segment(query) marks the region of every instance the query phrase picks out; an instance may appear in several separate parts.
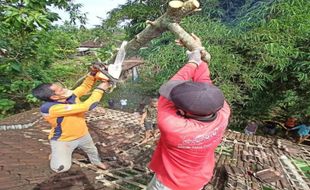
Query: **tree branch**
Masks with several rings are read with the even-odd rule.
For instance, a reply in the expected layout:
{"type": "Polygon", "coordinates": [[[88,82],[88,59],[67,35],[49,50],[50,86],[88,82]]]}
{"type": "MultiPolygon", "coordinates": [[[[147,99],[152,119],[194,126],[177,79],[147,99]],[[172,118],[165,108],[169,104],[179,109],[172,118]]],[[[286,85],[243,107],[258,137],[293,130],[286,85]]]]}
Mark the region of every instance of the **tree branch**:
{"type": "MultiPolygon", "coordinates": [[[[167,10],[164,14],[154,21],[146,21],[148,25],[145,29],[135,36],[135,38],[129,41],[126,46],[126,50],[127,56],[132,56],[137,54],[140,48],[149,42],[153,39],[159,37],[162,33],[166,31],[170,31],[175,34],[177,38],[181,39],[187,49],[192,50],[197,46],[192,38],[178,23],[180,23],[181,19],[187,15],[197,11],[200,5],[199,0],[188,0],[184,2],[175,0],[169,2],[169,6],[167,10]]],[[[210,60],[210,54],[206,52],[202,53],[206,55],[202,57],[203,60],[209,62],[210,60]]],[[[116,56],[116,54],[112,60],[108,63],[113,63],[116,56]]]]}

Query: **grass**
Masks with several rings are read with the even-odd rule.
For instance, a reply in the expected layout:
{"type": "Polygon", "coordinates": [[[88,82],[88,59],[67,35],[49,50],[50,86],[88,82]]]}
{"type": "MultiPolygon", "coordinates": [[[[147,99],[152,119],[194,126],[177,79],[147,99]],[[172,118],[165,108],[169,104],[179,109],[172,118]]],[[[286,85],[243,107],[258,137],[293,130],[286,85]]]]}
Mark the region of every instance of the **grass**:
{"type": "Polygon", "coordinates": [[[297,167],[303,172],[306,177],[310,179],[310,163],[307,161],[295,159],[292,159],[292,160],[297,167]]]}
{"type": "Polygon", "coordinates": [[[273,190],[273,189],[269,187],[263,186],[263,190],[273,190]]]}
{"type": "Polygon", "coordinates": [[[230,147],[218,146],[215,151],[216,153],[228,156],[231,156],[233,151],[233,148],[230,147]]]}

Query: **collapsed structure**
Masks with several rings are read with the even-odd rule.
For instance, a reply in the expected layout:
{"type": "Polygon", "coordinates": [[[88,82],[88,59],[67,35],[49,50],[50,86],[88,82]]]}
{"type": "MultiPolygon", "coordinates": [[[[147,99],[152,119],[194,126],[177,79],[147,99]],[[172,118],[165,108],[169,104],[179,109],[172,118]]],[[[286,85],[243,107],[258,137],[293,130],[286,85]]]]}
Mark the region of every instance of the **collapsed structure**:
{"type": "MultiPolygon", "coordinates": [[[[140,115],[138,114],[100,108],[88,113],[87,119],[90,132],[103,160],[109,163],[112,168],[104,171],[96,168],[91,165],[82,151],[75,151],[73,156],[74,162],[72,169],[67,173],[55,174],[49,168],[49,158],[50,149],[47,135],[50,128],[48,124],[43,121],[37,109],[12,116],[0,122],[0,147],[1,151],[0,172],[0,187],[4,189],[118,189],[145,189],[152,175],[147,167],[158,137],[151,139],[146,143],[141,143],[144,131],[139,124],[140,115]]],[[[238,189],[242,190],[251,189],[257,190],[267,188],[272,189],[305,190],[310,189],[309,169],[304,169],[310,166],[310,147],[305,145],[298,145],[284,139],[276,139],[259,136],[248,136],[244,134],[228,130],[221,144],[218,148],[216,154],[217,163],[212,181],[203,189],[226,190],[238,189]]]]}

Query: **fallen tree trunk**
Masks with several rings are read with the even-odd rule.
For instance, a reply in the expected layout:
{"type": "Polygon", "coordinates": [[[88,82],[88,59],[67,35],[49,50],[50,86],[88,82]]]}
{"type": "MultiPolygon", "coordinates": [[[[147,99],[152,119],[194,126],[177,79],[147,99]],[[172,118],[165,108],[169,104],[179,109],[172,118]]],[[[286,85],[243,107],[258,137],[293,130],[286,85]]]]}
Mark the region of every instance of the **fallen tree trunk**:
{"type": "MultiPolygon", "coordinates": [[[[199,10],[200,3],[196,0],[188,0],[184,2],[182,1],[175,0],[169,2],[168,10],[164,14],[154,21],[147,21],[148,26],[141,32],[135,36],[135,38],[129,41],[125,48],[126,50],[127,56],[131,56],[136,55],[141,47],[142,47],[153,39],[159,37],[162,33],[166,31],[170,31],[175,34],[177,38],[181,40],[186,48],[191,51],[198,47],[197,45],[189,33],[186,32],[179,24],[182,18],[190,14],[199,10]]],[[[211,61],[210,60],[210,54],[205,51],[204,50],[202,59],[207,62],[211,61]]],[[[110,63],[114,62],[113,58],[110,63]]]]}
{"type": "Polygon", "coordinates": [[[132,69],[132,68],[142,64],[144,63],[144,60],[138,57],[132,57],[128,59],[127,59],[123,62],[122,69],[122,71],[126,71],[132,69]]]}

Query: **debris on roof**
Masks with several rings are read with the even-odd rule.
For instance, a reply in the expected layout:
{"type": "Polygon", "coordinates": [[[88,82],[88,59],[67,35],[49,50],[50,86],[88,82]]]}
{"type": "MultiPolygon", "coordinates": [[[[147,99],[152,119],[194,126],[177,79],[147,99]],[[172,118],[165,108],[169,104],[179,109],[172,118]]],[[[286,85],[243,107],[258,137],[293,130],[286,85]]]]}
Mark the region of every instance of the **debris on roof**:
{"type": "MultiPolygon", "coordinates": [[[[87,120],[90,132],[103,160],[111,166],[108,170],[101,170],[91,165],[81,150],[74,151],[72,168],[67,173],[55,174],[49,168],[49,161],[50,147],[47,139],[49,124],[42,120],[37,110],[22,113],[0,121],[1,130],[0,139],[1,158],[0,165],[0,189],[67,189],[71,188],[78,189],[145,189],[153,174],[148,170],[147,165],[154,149],[157,137],[150,139],[147,143],[142,143],[144,132],[139,123],[140,115],[102,108],[87,113],[87,120]],[[28,126],[20,129],[18,125],[28,126]]],[[[310,147],[305,145],[298,145],[287,140],[251,135],[251,136],[228,130],[221,144],[216,151],[216,158],[217,162],[212,181],[204,187],[205,190],[260,189],[266,188],[273,189],[296,190],[305,190],[310,189],[310,179],[309,175],[310,161],[310,147]]]]}
{"type": "Polygon", "coordinates": [[[98,48],[102,47],[103,43],[104,42],[99,41],[97,37],[96,39],[92,40],[85,41],[81,43],[79,47],[82,48],[98,48]]]}
{"type": "Polygon", "coordinates": [[[0,131],[3,130],[18,129],[22,129],[30,127],[34,125],[41,117],[41,115],[39,109],[34,109],[27,111],[11,116],[1,120],[0,123],[0,131]]]}

